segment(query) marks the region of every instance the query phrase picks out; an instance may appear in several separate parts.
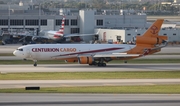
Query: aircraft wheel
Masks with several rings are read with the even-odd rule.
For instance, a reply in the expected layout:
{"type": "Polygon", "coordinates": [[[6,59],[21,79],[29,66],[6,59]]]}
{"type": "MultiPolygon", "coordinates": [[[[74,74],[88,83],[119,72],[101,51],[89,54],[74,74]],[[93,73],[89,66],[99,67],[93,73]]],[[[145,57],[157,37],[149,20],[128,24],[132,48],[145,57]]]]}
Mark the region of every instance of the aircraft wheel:
{"type": "Polygon", "coordinates": [[[102,63],[102,66],[105,67],[106,67],[106,63],[102,63]]]}
{"type": "Polygon", "coordinates": [[[127,63],[127,61],[124,61],[124,63],[127,63]]]}
{"type": "Polygon", "coordinates": [[[35,68],[37,65],[37,63],[35,63],[34,66],[35,68]]]}
{"type": "Polygon", "coordinates": [[[96,66],[99,64],[95,62],[93,64],[96,66]]]}
{"type": "Polygon", "coordinates": [[[98,63],[98,66],[101,67],[103,66],[104,67],[107,65],[104,63],[98,63]]]}
{"type": "Polygon", "coordinates": [[[89,64],[89,66],[92,66],[94,64],[89,64]]]}
{"type": "Polygon", "coordinates": [[[102,64],[100,63],[98,63],[98,67],[102,66],[102,64]]]}
{"type": "Polygon", "coordinates": [[[92,65],[96,66],[98,64],[96,62],[92,62],[92,63],[88,65],[92,66],[92,65]]]}
{"type": "Polygon", "coordinates": [[[38,66],[37,65],[37,60],[34,60],[34,67],[38,66]]]}

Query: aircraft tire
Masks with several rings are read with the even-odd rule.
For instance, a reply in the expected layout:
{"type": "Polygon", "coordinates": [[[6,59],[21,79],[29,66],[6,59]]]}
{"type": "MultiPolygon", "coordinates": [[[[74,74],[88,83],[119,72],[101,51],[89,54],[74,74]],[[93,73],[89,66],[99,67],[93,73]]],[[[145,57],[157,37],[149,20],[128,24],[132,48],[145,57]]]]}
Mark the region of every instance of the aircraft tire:
{"type": "Polygon", "coordinates": [[[100,63],[98,63],[98,67],[101,67],[103,65],[100,63]]]}
{"type": "Polygon", "coordinates": [[[98,63],[98,67],[106,67],[106,63],[98,63]]]}
{"type": "Polygon", "coordinates": [[[124,63],[127,63],[127,61],[124,61],[124,63]]]}
{"type": "Polygon", "coordinates": [[[38,65],[35,63],[34,66],[35,67],[38,65]]]}
{"type": "Polygon", "coordinates": [[[106,63],[102,63],[102,66],[105,67],[106,67],[106,63]]]}
{"type": "Polygon", "coordinates": [[[94,64],[89,64],[89,66],[92,66],[94,64]]]}

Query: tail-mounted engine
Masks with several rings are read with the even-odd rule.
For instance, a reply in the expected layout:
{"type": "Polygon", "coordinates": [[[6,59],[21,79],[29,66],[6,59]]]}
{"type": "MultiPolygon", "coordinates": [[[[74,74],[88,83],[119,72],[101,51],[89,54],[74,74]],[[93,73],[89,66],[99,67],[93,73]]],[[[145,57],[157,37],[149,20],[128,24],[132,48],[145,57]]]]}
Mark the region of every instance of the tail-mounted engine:
{"type": "Polygon", "coordinates": [[[79,64],[92,64],[93,60],[93,57],[82,56],[78,58],[78,60],[79,64]]]}
{"type": "Polygon", "coordinates": [[[165,42],[166,39],[167,41],[167,36],[162,36],[152,37],[140,36],[136,36],[136,44],[140,44],[151,45],[161,44],[165,42]]]}

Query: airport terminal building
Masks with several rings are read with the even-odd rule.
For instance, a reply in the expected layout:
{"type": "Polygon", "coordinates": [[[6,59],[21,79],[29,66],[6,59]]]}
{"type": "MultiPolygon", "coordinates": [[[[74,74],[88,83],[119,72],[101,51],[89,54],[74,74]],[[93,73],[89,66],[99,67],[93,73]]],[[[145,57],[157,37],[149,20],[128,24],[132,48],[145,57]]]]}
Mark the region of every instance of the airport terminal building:
{"type": "MultiPolygon", "coordinates": [[[[27,7],[29,6],[25,6],[17,9],[12,10],[14,9],[7,10],[9,9],[0,10],[0,29],[4,31],[6,31],[9,29],[26,29],[39,31],[42,30],[58,30],[61,26],[61,21],[63,17],[64,14],[65,16],[65,27],[64,32],[65,34],[74,33],[82,33],[80,34],[87,33],[94,33],[98,32],[99,35],[98,40],[101,41],[108,42],[106,41],[117,42],[127,42],[131,40],[134,36],[143,34],[146,30],[151,24],[152,23],[147,23],[147,18],[146,14],[142,13],[136,13],[135,11],[131,10],[124,11],[110,10],[99,11],[90,9],[81,10],[71,9],[60,9],[58,12],[54,13],[47,13],[40,10],[32,10],[27,7]]],[[[168,27],[167,28],[167,24],[160,32],[160,35],[168,36],[170,42],[172,42],[176,41],[180,42],[180,29],[175,28],[175,25],[168,27]]],[[[92,35],[88,37],[83,37],[83,39],[87,42],[93,39],[92,35]]],[[[13,6],[10,7],[13,8],[13,6]]]]}

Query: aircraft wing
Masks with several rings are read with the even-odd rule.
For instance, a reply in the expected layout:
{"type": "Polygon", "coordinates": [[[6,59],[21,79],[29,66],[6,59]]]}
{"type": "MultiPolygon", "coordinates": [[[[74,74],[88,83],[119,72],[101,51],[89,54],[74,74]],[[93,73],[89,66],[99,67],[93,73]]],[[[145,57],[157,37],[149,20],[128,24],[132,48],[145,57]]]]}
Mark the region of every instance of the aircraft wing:
{"type": "Polygon", "coordinates": [[[140,56],[140,54],[134,54],[120,53],[113,53],[111,54],[97,54],[92,57],[96,57],[94,58],[98,57],[96,58],[101,57],[129,57],[140,56]]]}
{"type": "Polygon", "coordinates": [[[92,36],[97,34],[69,34],[62,36],[68,38],[66,37],[71,37],[80,36],[78,37],[85,36],[92,36]]]}
{"type": "Polygon", "coordinates": [[[62,36],[65,37],[71,37],[80,36],[78,37],[85,36],[89,36],[98,35],[100,31],[100,29],[96,32],[98,33],[86,34],[78,34],[80,33],[73,34],[69,34],[62,36]]]}
{"type": "Polygon", "coordinates": [[[14,37],[20,37],[18,36],[25,37],[29,37],[30,36],[31,37],[35,35],[31,35],[27,34],[28,35],[11,35],[14,37]]]}

